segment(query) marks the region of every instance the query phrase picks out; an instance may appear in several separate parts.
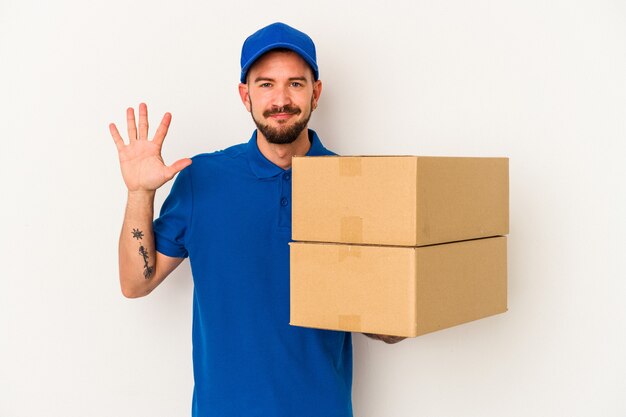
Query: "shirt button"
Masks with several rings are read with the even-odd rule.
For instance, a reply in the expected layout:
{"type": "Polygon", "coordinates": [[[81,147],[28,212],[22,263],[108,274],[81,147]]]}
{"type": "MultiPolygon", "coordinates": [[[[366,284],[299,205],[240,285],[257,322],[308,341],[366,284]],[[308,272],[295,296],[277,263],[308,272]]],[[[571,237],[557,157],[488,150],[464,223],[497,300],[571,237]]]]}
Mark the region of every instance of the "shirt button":
{"type": "Polygon", "coordinates": [[[280,202],[281,206],[286,207],[288,203],[288,199],[283,197],[280,202]]]}
{"type": "Polygon", "coordinates": [[[283,180],[289,181],[291,177],[292,176],[288,173],[286,173],[283,178],[285,179],[283,180]]]}

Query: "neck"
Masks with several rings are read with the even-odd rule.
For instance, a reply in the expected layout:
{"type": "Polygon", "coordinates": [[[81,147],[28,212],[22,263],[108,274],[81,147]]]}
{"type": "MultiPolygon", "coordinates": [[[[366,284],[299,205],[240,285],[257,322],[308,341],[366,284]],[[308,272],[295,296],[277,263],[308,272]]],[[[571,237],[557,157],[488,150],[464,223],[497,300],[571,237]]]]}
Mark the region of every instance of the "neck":
{"type": "Polygon", "coordinates": [[[308,135],[308,129],[305,127],[294,142],[287,144],[274,144],[267,141],[267,140],[261,132],[257,130],[257,145],[261,153],[270,161],[283,169],[289,169],[291,166],[293,156],[305,156],[311,145],[308,135]]]}

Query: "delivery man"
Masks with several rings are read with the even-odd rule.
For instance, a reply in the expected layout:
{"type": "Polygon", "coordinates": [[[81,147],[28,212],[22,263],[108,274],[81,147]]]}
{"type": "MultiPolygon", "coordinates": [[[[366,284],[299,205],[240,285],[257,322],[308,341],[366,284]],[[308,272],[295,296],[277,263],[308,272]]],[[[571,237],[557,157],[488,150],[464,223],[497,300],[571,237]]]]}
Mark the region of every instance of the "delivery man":
{"type": "MultiPolygon", "coordinates": [[[[128,143],[124,142],[114,123],[108,126],[118,150],[123,178],[128,189],[128,199],[119,244],[120,283],[123,294],[128,297],[144,297],[157,287],[186,257],[190,258],[194,284],[193,301],[193,351],[194,389],[191,414],[196,417],[352,417],[352,333],[289,326],[289,245],[291,230],[291,158],[296,155],[332,155],[313,130],[308,129],[309,118],[317,106],[322,90],[314,44],[309,36],[285,24],[275,23],[259,30],[246,39],[242,47],[239,92],[242,101],[257,127],[248,141],[219,151],[181,159],[168,166],[162,161],[161,148],[171,120],[171,114],[164,115],[153,138],[149,141],[147,106],[140,103],[138,126],[132,108],[127,109],[128,143]],[[154,192],[179,173],[157,219],[153,222],[154,192]]],[[[403,338],[369,335],[390,344],[403,338]]]]}

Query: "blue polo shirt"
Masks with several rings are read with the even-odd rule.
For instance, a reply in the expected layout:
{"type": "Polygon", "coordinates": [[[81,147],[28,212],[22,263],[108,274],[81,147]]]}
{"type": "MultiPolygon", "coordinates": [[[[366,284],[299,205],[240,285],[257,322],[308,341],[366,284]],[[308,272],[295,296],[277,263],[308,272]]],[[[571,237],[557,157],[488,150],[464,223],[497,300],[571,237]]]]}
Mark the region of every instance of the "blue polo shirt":
{"type": "MultiPolygon", "coordinates": [[[[194,389],[192,411],[193,417],[351,417],[352,345],[350,333],[289,326],[289,243],[291,236],[291,169],[284,170],[266,159],[258,149],[256,130],[249,141],[217,152],[194,156],[192,164],[179,173],[154,225],[156,249],[165,255],[190,258],[194,284],[193,301],[193,347],[194,389]]],[[[314,131],[309,130],[311,145],[308,155],[333,155],[322,144],[314,131]]]]}

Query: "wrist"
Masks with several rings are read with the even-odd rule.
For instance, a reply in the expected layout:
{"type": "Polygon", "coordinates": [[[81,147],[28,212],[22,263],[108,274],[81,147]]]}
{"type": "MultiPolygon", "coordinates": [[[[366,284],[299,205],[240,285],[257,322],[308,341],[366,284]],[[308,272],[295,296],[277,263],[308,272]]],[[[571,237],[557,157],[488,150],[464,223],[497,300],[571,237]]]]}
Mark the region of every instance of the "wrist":
{"type": "Polygon", "coordinates": [[[128,190],[128,202],[131,204],[153,204],[156,192],[155,190],[136,190],[132,191],[128,190]]]}
{"type": "Polygon", "coordinates": [[[155,196],[156,190],[128,190],[128,196],[151,197],[155,196]]]}

